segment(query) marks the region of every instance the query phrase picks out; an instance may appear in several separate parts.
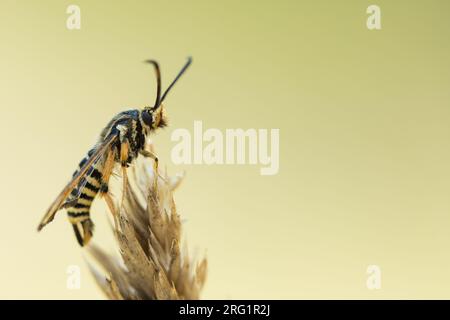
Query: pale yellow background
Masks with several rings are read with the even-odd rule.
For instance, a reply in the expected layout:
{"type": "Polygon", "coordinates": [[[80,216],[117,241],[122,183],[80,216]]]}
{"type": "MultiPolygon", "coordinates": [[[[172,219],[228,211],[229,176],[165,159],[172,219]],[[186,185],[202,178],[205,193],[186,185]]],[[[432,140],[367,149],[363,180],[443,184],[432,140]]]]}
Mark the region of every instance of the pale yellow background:
{"type": "MultiPolygon", "coordinates": [[[[118,111],[153,103],[155,90],[153,69],[141,61],[153,57],[161,62],[164,85],[172,78],[190,54],[195,62],[166,100],[171,126],[154,138],[161,162],[172,174],[186,169],[187,178],[175,195],[190,247],[209,258],[209,277],[202,298],[289,298],[450,298],[450,89],[449,1],[97,1],[0,1],[0,58],[1,158],[0,298],[28,298],[89,299],[104,298],[92,280],[64,212],[39,235],[35,229],[39,220],[107,121],[118,111]],[[192,128],[193,120],[202,120],[206,128],[280,128],[280,173],[275,176],[259,176],[259,166],[175,166],[170,159],[170,132],[176,128],[192,128]],[[366,27],[366,7],[375,2],[382,10],[382,31],[369,31],[366,27]],[[370,291],[366,288],[366,267],[372,263],[382,267],[382,290],[370,291]],[[80,31],[66,30],[66,7],[72,3],[80,5],[82,24],[80,31]],[[66,270],[69,265],[82,266],[81,290],[66,289],[66,270]]],[[[97,204],[93,219],[97,225],[96,242],[106,248],[113,248],[103,206],[97,204]]]]}

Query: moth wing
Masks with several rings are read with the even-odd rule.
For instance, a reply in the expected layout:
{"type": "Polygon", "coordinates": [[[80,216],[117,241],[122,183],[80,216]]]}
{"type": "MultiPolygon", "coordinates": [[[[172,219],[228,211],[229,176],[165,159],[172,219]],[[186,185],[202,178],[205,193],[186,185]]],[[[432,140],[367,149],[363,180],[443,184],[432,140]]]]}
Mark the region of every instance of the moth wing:
{"type": "Polygon", "coordinates": [[[99,159],[98,159],[92,163],[91,167],[87,170],[83,177],[81,177],[79,181],[70,192],[70,193],[67,199],[61,204],[60,209],[70,207],[76,204],[80,196],[83,189],[87,182],[86,176],[89,176],[93,169],[93,165],[101,158],[99,156],[99,159]]]}
{"type": "Polygon", "coordinates": [[[85,175],[94,163],[106,152],[113,142],[117,139],[117,135],[111,135],[103,141],[96,149],[96,150],[72,179],[61,192],[51,205],[42,219],[38,227],[39,232],[42,228],[53,220],[58,210],[60,210],[65,201],[70,195],[73,189],[77,187],[81,179],[85,177],[85,175]]]}

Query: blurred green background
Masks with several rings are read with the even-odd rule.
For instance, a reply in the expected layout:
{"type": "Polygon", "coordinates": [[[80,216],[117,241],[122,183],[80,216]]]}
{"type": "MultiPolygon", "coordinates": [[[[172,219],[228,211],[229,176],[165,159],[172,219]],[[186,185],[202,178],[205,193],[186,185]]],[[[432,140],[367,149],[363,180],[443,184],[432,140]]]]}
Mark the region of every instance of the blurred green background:
{"type": "MultiPolygon", "coordinates": [[[[0,4],[0,106],[2,113],[1,202],[0,209],[3,227],[1,233],[0,298],[32,298],[87,299],[103,297],[91,278],[64,212],[39,235],[35,229],[41,217],[109,119],[124,109],[153,104],[155,87],[153,70],[141,61],[152,57],[161,63],[163,84],[167,85],[190,54],[195,61],[165,102],[171,125],[154,138],[162,166],[173,174],[185,170],[188,175],[175,196],[191,250],[209,258],[209,275],[203,298],[217,299],[384,298],[450,298],[450,150],[448,146],[450,135],[450,26],[448,1],[169,1],[19,1],[3,0],[0,4]],[[202,120],[205,128],[280,128],[280,173],[274,176],[259,176],[259,166],[176,166],[170,162],[171,132],[177,128],[192,128],[194,120],[202,120]],[[366,8],[373,3],[381,7],[382,31],[368,31],[366,8]],[[382,289],[368,291],[366,267],[375,263],[382,270],[382,289]],[[66,29],[66,8],[73,3],[81,8],[81,30],[66,29]],[[69,265],[81,266],[81,289],[68,291],[66,270],[69,265]]],[[[97,227],[94,241],[105,248],[114,249],[103,203],[95,204],[93,218],[97,227]]]]}

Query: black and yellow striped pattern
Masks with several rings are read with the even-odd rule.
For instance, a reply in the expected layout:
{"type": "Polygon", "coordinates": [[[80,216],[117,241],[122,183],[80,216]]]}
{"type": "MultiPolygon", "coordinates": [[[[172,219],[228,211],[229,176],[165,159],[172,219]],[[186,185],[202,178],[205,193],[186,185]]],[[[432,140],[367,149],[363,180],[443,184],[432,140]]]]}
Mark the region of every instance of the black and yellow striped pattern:
{"type": "MultiPolygon", "coordinates": [[[[75,203],[67,210],[68,218],[74,229],[78,241],[81,246],[87,245],[93,233],[94,225],[90,217],[90,210],[92,203],[99,191],[106,192],[105,188],[106,188],[102,181],[102,177],[103,165],[102,161],[97,161],[92,167],[80,183],[78,187],[72,191],[72,197],[77,199],[75,203]]],[[[91,152],[89,152],[87,157],[80,162],[79,168],[82,167],[89,157],[91,152]]]]}

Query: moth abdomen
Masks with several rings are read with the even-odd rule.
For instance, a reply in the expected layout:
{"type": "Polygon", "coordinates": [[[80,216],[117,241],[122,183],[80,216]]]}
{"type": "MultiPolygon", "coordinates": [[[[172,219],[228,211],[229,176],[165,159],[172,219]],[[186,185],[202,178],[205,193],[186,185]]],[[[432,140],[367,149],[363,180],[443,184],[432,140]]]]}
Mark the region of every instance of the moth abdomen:
{"type": "Polygon", "coordinates": [[[78,242],[83,246],[87,244],[92,236],[93,232],[93,224],[90,218],[90,212],[91,206],[95,198],[100,191],[104,191],[104,184],[102,180],[102,175],[103,167],[100,162],[94,164],[85,177],[80,183],[78,187],[72,192],[72,196],[75,197],[75,202],[67,211],[69,221],[73,226],[78,242]]]}

